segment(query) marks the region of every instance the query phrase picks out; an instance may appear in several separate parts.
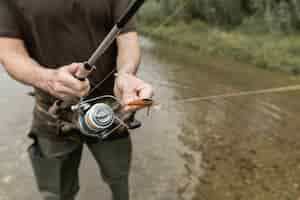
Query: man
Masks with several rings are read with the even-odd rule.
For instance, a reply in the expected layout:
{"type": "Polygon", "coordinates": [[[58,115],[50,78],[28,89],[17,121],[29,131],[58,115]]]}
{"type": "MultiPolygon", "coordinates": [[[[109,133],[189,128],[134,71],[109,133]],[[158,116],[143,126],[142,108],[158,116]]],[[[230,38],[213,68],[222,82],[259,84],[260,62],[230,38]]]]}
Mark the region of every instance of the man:
{"type": "MultiPolygon", "coordinates": [[[[97,69],[86,81],[79,81],[73,77],[82,67],[82,62],[86,60],[100,43],[129,4],[129,0],[42,0],[0,0],[0,61],[10,75],[15,79],[23,83],[35,87],[36,104],[30,136],[36,141],[29,150],[39,190],[45,200],[74,200],[79,189],[78,178],[78,169],[82,150],[83,142],[75,142],[59,135],[60,130],[57,119],[46,112],[57,99],[67,100],[85,96],[92,86],[103,79],[117,66],[118,77],[111,76],[93,95],[98,96],[106,94],[114,94],[126,103],[136,99],[152,97],[152,87],[135,76],[140,62],[140,52],[137,33],[136,34],[133,20],[125,27],[115,42],[101,58],[97,64],[97,69]]],[[[124,200],[129,199],[128,176],[131,157],[131,142],[127,132],[120,137],[109,141],[85,142],[97,161],[103,177],[110,187],[115,200],[124,200]]]]}

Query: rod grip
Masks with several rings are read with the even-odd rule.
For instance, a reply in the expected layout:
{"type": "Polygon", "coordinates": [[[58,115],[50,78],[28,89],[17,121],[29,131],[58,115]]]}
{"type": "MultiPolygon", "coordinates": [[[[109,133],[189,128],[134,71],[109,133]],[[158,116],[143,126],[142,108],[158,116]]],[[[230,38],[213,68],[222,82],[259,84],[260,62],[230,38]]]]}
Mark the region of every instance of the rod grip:
{"type": "MultiPolygon", "coordinates": [[[[74,77],[79,80],[81,81],[85,81],[85,80],[92,71],[94,68],[94,67],[90,65],[86,62],[87,63],[84,63],[82,68],[81,68],[75,73],[74,77]]],[[[56,115],[58,111],[64,102],[63,100],[56,100],[52,106],[48,110],[50,114],[55,115],[56,115]]]]}
{"type": "Polygon", "coordinates": [[[93,69],[93,67],[86,62],[87,63],[84,63],[83,67],[78,70],[75,74],[74,77],[81,81],[84,81],[92,71],[93,69]]]}

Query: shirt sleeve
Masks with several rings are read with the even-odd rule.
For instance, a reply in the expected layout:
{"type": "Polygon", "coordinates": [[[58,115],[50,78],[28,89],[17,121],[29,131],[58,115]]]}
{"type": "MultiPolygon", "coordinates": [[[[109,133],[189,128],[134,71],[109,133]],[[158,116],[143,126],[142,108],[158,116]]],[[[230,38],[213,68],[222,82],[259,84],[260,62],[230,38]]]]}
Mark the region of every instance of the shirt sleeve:
{"type": "MultiPolygon", "coordinates": [[[[113,18],[114,23],[118,23],[117,22],[124,13],[125,12],[127,8],[130,4],[132,0],[113,0],[112,10],[113,18]]],[[[122,30],[121,33],[134,32],[136,31],[135,22],[135,17],[133,17],[125,26],[122,30]]]]}
{"type": "Polygon", "coordinates": [[[0,37],[4,37],[21,38],[22,36],[19,26],[17,22],[17,18],[16,16],[17,14],[15,10],[10,2],[12,0],[0,0],[0,37]]]}

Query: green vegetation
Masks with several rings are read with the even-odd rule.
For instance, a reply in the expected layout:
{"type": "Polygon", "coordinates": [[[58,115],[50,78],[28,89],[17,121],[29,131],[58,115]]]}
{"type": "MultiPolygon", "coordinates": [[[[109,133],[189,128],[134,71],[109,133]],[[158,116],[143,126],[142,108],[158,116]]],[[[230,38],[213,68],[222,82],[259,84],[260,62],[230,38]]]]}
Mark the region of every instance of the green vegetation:
{"type": "Polygon", "coordinates": [[[139,17],[140,29],[143,34],[177,45],[178,47],[183,46],[192,48],[200,53],[208,53],[211,55],[215,55],[233,58],[240,61],[253,64],[263,68],[274,69],[279,69],[296,73],[300,73],[300,38],[298,35],[298,30],[300,22],[299,12],[300,10],[296,0],[285,1],[261,0],[194,0],[181,1],[175,0],[163,0],[159,1],[149,1],[145,6],[139,17]]]}

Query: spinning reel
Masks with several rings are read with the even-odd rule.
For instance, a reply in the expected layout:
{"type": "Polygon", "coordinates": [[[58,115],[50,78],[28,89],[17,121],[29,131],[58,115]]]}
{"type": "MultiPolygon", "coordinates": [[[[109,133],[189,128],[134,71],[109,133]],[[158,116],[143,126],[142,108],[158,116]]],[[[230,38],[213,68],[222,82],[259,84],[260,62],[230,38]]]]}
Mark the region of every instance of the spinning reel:
{"type": "MultiPolygon", "coordinates": [[[[72,106],[72,110],[78,112],[78,127],[81,132],[84,136],[101,139],[103,140],[107,138],[113,134],[120,134],[126,129],[130,129],[130,126],[127,125],[133,113],[124,111],[123,106],[118,99],[113,96],[107,95],[84,101],[82,101],[78,104],[74,106],[72,106]]],[[[144,99],[129,103],[127,106],[135,106],[135,111],[144,108],[152,106],[152,99],[144,99]]]]}

